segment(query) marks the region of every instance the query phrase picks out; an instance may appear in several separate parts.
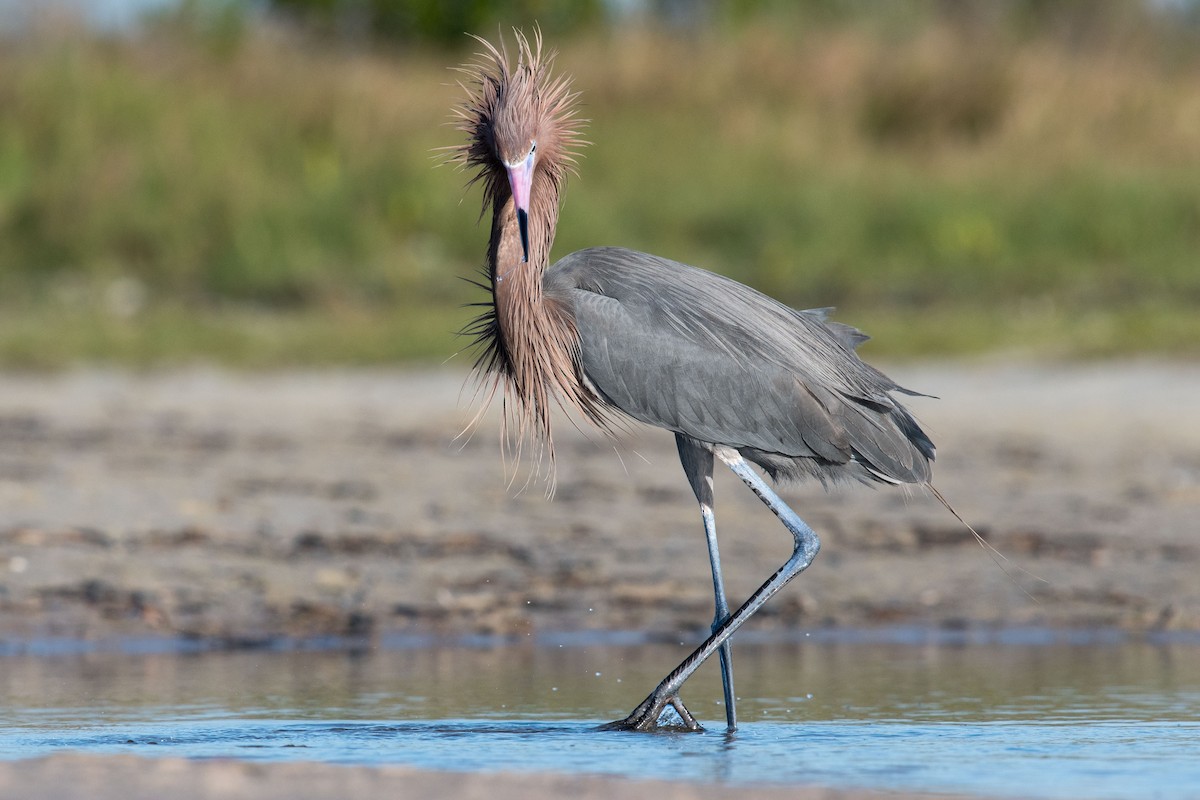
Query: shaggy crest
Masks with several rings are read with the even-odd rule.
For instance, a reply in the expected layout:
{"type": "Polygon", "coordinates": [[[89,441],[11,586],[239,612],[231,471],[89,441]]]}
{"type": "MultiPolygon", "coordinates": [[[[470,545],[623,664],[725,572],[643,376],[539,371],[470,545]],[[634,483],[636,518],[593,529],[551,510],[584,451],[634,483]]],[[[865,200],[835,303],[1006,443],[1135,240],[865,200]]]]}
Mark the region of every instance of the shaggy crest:
{"type": "Polygon", "coordinates": [[[544,54],[540,30],[535,32],[532,44],[522,32],[514,30],[518,50],[517,65],[512,69],[503,38],[499,48],[481,37],[472,35],[484,48],[474,61],[456,69],[467,76],[467,83],[459,82],[467,96],[454,110],[456,129],[468,135],[466,142],[446,148],[449,162],[465,170],[476,170],[467,185],[484,182],[483,211],[508,198],[509,192],[501,157],[513,158],[528,138],[537,138],[541,162],[549,174],[556,190],[561,190],[568,172],[575,173],[576,149],[590,143],[581,138],[577,125],[586,121],[577,118],[579,93],[572,91],[568,76],[551,77],[551,68],[557,53],[552,50],[544,54]]]}

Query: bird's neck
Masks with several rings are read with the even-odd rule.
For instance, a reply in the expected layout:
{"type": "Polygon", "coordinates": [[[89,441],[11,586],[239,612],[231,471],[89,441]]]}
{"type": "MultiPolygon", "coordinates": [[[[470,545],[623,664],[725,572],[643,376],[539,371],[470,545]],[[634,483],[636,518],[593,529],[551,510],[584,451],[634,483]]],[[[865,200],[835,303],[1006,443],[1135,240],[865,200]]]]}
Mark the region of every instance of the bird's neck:
{"type": "Polygon", "coordinates": [[[539,175],[535,177],[528,223],[529,259],[525,261],[512,197],[497,198],[493,205],[493,216],[487,268],[491,279],[494,324],[489,344],[491,369],[501,374],[508,396],[516,401],[513,409],[519,439],[530,435],[551,444],[550,409],[554,401],[580,410],[591,419],[599,420],[592,393],[583,385],[577,363],[580,341],[568,308],[544,294],[542,276],[547,266],[558,214],[558,190],[548,178],[538,183],[539,175]]]}
{"type": "Polygon", "coordinates": [[[535,283],[540,298],[541,274],[549,263],[549,256],[555,233],[559,210],[558,188],[538,174],[534,179],[528,219],[529,258],[525,261],[513,199],[507,192],[494,200],[491,236],[489,244],[489,267],[494,293],[508,293],[509,287],[505,283],[517,282],[522,288],[535,283]]]}
{"type": "Polygon", "coordinates": [[[557,202],[548,216],[545,209],[536,205],[531,206],[528,221],[529,259],[525,260],[514,204],[511,196],[494,204],[488,266],[497,319],[506,347],[516,356],[539,346],[538,340],[529,338],[540,331],[540,322],[547,312],[542,283],[542,275],[549,262],[549,252],[554,234],[554,223],[557,216],[557,202]]]}

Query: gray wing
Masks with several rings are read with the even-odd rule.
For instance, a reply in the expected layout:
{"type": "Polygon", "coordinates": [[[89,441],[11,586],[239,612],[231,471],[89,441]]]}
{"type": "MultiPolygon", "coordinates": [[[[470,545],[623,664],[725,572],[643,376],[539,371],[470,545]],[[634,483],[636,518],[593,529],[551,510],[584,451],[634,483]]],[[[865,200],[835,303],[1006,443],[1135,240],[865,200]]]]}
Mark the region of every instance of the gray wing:
{"type": "Polygon", "coordinates": [[[546,294],[572,311],[580,336],[583,373],[605,401],[635,419],[704,441],[734,447],[775,474],[838,477],[838,467],[858,467],[860,478],[899,482],[927,482],[934,447],[907,411],[888,394],[902,388],[858,358],[853,349],[867,337],[852,327],[825,320],[826,310],[797,311],[728,278],[676,262],[621,248],[596,248],[574,252],[547,269],[543,281],[546,294]]]}

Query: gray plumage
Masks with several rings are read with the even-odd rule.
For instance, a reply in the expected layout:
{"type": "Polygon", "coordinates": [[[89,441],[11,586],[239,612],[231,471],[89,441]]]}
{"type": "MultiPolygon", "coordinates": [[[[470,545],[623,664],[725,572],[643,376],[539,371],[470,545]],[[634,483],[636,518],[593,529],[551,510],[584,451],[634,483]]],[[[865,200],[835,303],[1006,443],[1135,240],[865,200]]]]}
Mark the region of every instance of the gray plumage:
{"type": "Polygon", "coordinates": [[[555,403],[604,428],[616,413],[674,432],[683,470],[700,507],[712,570],[715,612],[711,635],[626,718],[610,726],[621,730],[654,730],[667,707],[674,708],[686,729],[701,729],[678,695],[684,682],[711,654],[719,652],[728,730],[737,728],[730,636],[782,587],[811,564],[821,546],[817,535],[746,462],[754,462],[775,478],[814,477],[825,483],[844,478],[894,484],[928,484],[935,446],[892,392],[909,392],[858,358],[854,349],[868,337],[854,328],[827,319],[827,309],[797,311],[728,278],[662,258],[622,248],[595,248],[577,252],[549,264],[562,191],[579,139],[573,94],[564,78],[552,78],[538,37],[532,42],[517,33],[518,59],[514,69],[504,51],[485,42],[479,62],[464,69],[472,83],[456,116],[467,141],[452,150],[452,158],[475,172],[493,216],[485,272],[491,301],[468,330],[482,347],[476,366],[504,388],[506,420],[512,412],[519,437],[537,438],[553,456],[551,410],[555,403]],[[794,537],[793,555],[732,614],[726,598],[717,543],[712,480],[714,461],[720,459],[767,505],[794,537]]]}
{"type": "Polygon", "coordinates": [[[798,311],[744,285],[714,273],[625,248],[593,248],[572,253],[549,267],[543,277],[544,294],[568,307],[579,331],[581,371],[605,403],[636,419],[707,443],[730,446],[777,478],[815,477],[824,482],[844,478],[892,483],[928,482],[935,447],[907,410],[888,393],[905,390],[857,357],[854,348],[867,337],[852,327],[826,319],[827,309],[798,311]]]}

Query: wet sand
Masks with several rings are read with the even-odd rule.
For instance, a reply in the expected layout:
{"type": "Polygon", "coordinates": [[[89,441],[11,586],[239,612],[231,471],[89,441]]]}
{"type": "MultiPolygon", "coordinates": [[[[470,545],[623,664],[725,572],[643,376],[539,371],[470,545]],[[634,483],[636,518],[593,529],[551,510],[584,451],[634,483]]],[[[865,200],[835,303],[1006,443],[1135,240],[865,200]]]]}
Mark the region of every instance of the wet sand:
{"type": "MultiPolygon", "coordinates": [[[[559,422],[557,492],[548,500],[541,481],[506,480],[495,413],[466,441],[454,438],[470,415],[459,372],[334,372],[245,375],[195,370],[161,375],[82,370],[54,376],[0,375],[0,642],[11,648],[32,637],[91,639],[152,635],[243,646],[294,636],[402,634],[532,636],[547,632],[631,630],[671,636],[704,628],[712,615],[707,559],[698,514],[667,433],[637,427],[614,443],[559,422]]],[[[1200,419],[1192,412],[1200,392],[1200,367],[1183,363],[1122,363],[1081,366],[998,364],[897,365],[890,370],[899,381],[942,398],[910,401],[940,448],[934,483],[1007,560],[997,563],[943,507],[920,491],[801,485],[783,494],[822,536],[823,549],[813,567],[763,610],[753,629],[910,625],[959,630],[1018,625],[1200,631],[1200,419]]],[[[732,475],[718,472],[717,522],[732,599],[745,596],[790,554],[790,536],[732,475]]]]}
{"type": "Polygon", "coordinates": [[[638,800],[898,800],[925,797],[954,800],[949,794],[925,795],[836,790],[821,788],[749,788],[674,782],[624,780],[593,776],[460,774],[417,770],[403,767],[347,767],[301,762],[278,764],[225,761],[191,761],[180,759],[145,759],[128,756],[95,756],[67,754],[16,763],[0,763],[0,797],[19,797],[25,800],[142,800],[218,798],[225,800],[261,800],[274,797],[301,800],[324,798],[404,798],[408,800],[518,800],[571,797],[577,800],[605,800],[616,797],[638,800]]]}
{"type": "MultiPolygon", "coordinates": [[[[0,649],[14,653],[48,637],[104,643],[151,636],[221,647],[249,647],[330,635],[362,640],[408,634],[454,639],[479,635],[526,640],[567,631],[643,631],[653,637],[700,636],[712,615],[707,559],[697,512],[667,433],[637,427],[613,442],[559,423],[557,494],[548,500],[541,482],[505,478],[495,412],[467,439],[454,440],[469,415],[459,372],[326,372],[249,375],[203,370],[147,374],[89,370],[53,375],[0,375],[0,649]]],[[[816,564],[766,607],[747,632],[906,627],[929,631],[984,632],[1026,625],[1053,630],[1116,629],[1137,636],[1200,631],[1200,419],[1193,411],[1200,392],[1200,365],[1146,362],[1064,365],[991,362],[949,365],[899,364],[888,369],[898,381],[942,398],[910,401],[940,448],[934,483],[1007,560],[994,561],[947,511],[926,494],[892,489],[789,487],[782,493],[823,538],[816,564]]],[[[407,769],[154,760],[67,754],[0,766],[0,796],[45,797],[173,797],[476,796],[783,797],[782,791],[629,782],[589,777],[444,775],[407,769]]],[[[717,474],[717,519],[732,599],[744,597],[790,553],[789,535],[730,474],[717,474]]],[[[788,790],[786,796],[849,797],[869,794],[788,790]]]]}

